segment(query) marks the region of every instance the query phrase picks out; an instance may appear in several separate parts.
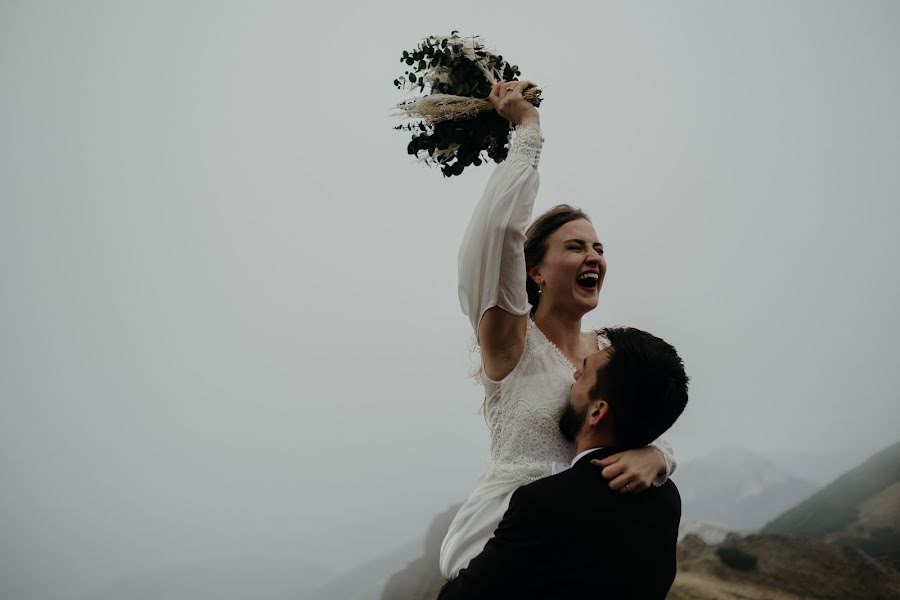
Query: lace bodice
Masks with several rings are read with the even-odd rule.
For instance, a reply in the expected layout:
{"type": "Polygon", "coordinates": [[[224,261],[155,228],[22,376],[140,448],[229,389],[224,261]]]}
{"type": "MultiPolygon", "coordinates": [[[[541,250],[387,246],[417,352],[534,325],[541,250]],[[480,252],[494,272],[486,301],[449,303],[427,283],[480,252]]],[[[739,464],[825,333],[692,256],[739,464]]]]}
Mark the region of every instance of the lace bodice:
{"type": "Polygon", "coordinates": [[[558,423],[568,401],[568,393],[572,383],[572,370],[568,361],[549,341],[530,318],[527,324],[525,347],[519,363],[504,379],[498,382],[482,377],[486,395],[486,417],[491,434],[490,458],[487,470],[489,475],[501,479],[512,479],[529,482],[548,475],[551,462],[569,462],[574,454],[574,447],[563,438],[559,430],[558,423]]]}

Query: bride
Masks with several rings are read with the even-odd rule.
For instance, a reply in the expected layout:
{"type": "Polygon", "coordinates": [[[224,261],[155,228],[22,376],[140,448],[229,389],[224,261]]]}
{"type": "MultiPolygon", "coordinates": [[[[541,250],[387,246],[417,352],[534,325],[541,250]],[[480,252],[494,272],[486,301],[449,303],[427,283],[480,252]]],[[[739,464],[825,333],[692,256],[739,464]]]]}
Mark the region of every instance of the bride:
{"type": "MultiPolygon", "coordinates": [[[[596,307],[606,268],[603,247],[586,213],[566,205],[555,206],[528,225],[539,184],[537,166],[543,141],[538,110],[521,96],[530,81],[500,82],[494,86],[489,98],[498,114],[515,124],[515,133],[507,159],[496,168],[470,221],[459,252],[459,295],[463,312],[470,318],[482,356],[481,380],[485,390],[484,411],[491,433],[490,460],[471,494],[453,519],[441,547],[440,568],[444,577],[453,578],[480,552],[493,534],[517,488],[554,472],[560,463],[570,464],[575,450],[562,436],[557,423],[566,405],[576,365],[607,344],[594,333],[581,331],[581,317],[596,307]]],[[[664,483],[676,465],[670,446],[660,439],[650,446],[613,455],[598,464],[613,489],[631,494],[664,483]]]]}

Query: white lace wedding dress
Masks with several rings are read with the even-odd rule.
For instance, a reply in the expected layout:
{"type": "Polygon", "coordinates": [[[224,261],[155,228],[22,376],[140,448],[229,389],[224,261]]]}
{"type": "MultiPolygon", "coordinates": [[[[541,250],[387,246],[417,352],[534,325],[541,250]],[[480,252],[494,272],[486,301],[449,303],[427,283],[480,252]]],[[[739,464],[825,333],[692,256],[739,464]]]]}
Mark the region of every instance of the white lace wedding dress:
{"type": "MultiPolygon", "coordinates": [[[[451,524],[441,547],[440,570],[445,577],[453,578],[481,551],[494,532],[508,506],[511,495],[520,486],[550,475],[552,462],[569,463],[574,456],[574,448],[562,436],[557,425],[566,405],[575,370],[568,358],[528,319],[525,346],[519,362],[505,378],[497,382],[481,374],[486,396],[486,417],[491,435],[490,458],[472,493],[459,510],[451,524]]],[[[539,184],[537,167],[544,138],[537,127],[517,127],[508,157],[494,172],[467,228],[459,254],[459,294],[463,312],[469,316],[474,330],[487,308],[498,306],[513,314],[526,315],[530,310],[525,288],[524,233],[529,223],[539,184]]],[[[653,443],[665,457],[668,472],[653,483],[661,485],[676,467],[671,447],[660,438],[653,443]]],[[[598,340],[598,349],[606,343],[598,340]]]]}

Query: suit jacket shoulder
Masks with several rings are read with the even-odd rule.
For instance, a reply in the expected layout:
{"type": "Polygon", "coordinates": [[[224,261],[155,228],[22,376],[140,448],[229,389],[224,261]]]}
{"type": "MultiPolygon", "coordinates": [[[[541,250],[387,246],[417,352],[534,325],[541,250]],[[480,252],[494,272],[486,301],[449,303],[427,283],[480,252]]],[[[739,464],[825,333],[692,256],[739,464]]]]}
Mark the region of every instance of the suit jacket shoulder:
{"type": "Polygon", "coordinates": [[[472,600],[492,598],[538,599],[591,597],[599,593],[608,598],[644,600],[664,599],[675,576],[675,546],[680,515],[680,498],[672,481],[638,494],[622,494],[611,489],[599,470],[588,462],[580,461],[568,470],[521,487],[511,497],[509,507],[495,533],[482,552],[441,592],[440,600],[472,600]]]}

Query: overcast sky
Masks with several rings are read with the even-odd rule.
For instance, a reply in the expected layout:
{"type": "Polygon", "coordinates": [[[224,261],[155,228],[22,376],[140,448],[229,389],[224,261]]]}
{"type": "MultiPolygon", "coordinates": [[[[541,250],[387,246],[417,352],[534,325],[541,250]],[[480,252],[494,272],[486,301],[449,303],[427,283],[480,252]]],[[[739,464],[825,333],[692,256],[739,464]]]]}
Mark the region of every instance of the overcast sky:
{"type": "Polygon", "coordinates": [[[689,407],[667,437],[684,462],[733,441],[778,460],[814,480],[825,463],[836,473],[897,439],[898,227],[900,191],[900,4],[893,2],[342,2],[2,2],[0,10],[0,593],[29,599],[92,591],[127,573],[185,560],[263,550],[307,555],[336,572],[422,535],[432,515],[466,496],[487,460],[488,430],[479,414],[482,391],[468,376],[476,367],[471,330],[456,301],[456,254],[466,222],[494,166],[471,168],[450,180],[410,159],[391,107],[405,97],[390,84],[403,70],[399,55],[430,33],[478,34],[543,88],[541,184],[536,211],[564,201],[588,211],[606,248],[608,271],[598,309],[586,317],[585,326],[634,325],[666,338],[680,350],[692,381],[689,407]]]}

